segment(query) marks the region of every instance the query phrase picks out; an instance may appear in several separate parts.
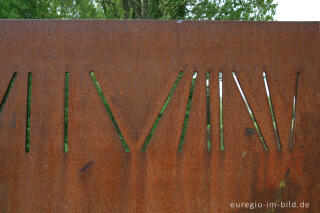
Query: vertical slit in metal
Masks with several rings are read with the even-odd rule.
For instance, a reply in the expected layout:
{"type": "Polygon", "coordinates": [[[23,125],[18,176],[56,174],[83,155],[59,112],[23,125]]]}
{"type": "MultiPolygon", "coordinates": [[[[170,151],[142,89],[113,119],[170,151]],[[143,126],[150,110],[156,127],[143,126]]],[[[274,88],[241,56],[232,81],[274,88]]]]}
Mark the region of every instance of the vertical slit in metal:
{"type": "Polygon", "coordinates": [[[17,73],[15,72],[12,77],[9,84],[7,89],[4,95],[0,105],[0,115],[2,111],[5,103],[8,97],[12,87],[14,83],[17,76],[17,73]]]}
{"type": "Polygon", "coordinates": [[[293,99],[293,109],[291,123],[290,134],[289,143],[289,147],[291,151],[293,149],[294,141],[294,132],[295,128],[296,112],[297,105],[298,91],[299,81],[300,73],[298,72],[297,71],[295,85],[295,89],[293,99]]]}
{"type": "Polygon", "coordinates": [[[211,129],[210,112],[210,72],[207,72],[206,79],[206,95],[207,111],[207,122],[206,126],[207,136],[207,147],[208,151],[211,151],[211,129]]]}
{"type": "Polygon", "coordinates": [[[93,81],[97,91],[105,107],[107,112],[110,117],[113,124],[116,130],[120,140],[125,152],[130,152],[129,146],[127,144],[122,134],[114,116],[106,99],[96,78],[94,72],[90,72],[90,75],[93,81]]]}
{"type": "Polygon", "coordinates": [[[28,74],[28,85],[27,102],[27,113],[26,130],[26,147],[25,151],[28,153],[30,150],[30,138],[31,128],[30,124],[31,106],[31,100],[32,82],[32,74],[30,71],[28,74]]]}
{"type": "Polygon", "coordinates": [[[69,94],[69,72],[66,72],[65,75],[65,98],[64,115],[64,151],[67,152],[68,152],[68,114],[69,98],[68,100],[69,94]]]}
{"type": "Polygon", "coordinates": [[[146,138],[142,147],[142,150],[143,152],[146,151],[148,145],[155,131],[157,126],[171,99],[178,84],[183,75],[183,72],[180,72],[177,78],[168,95],[166,100],[161,109],[153,125],[146,138]]]}
{"type": "Polygon", "coordinates": [[[277,145],[277,149],[280,150],[281,150],[281,146],[279,134],[276,121],[276,117],[275,116],[273,104],[269,88],[267,80],[267,77],[265,72],[263,72],[264,83],[265,85],[266,93],[269,106],[271,114],[272,121],[274,130],[274,134],[276,139],[277,145]]]}
{"type": "Polygon", "coordinates": [[[223,124],[223,76],[222,72],[219,72],[219,109],[220,125],[220,148],[222,152],[225,148],[224,145],[224,141],[223,124]]]}
{"type": "Polygon", "coordinates": [[[232,74],[233,76],[240,93],[246,106],[250,116],[251,117],[255,127],[259,135],[259,137],[263,146],[264,150],[268,150],[268,146],[267,145],[260,129],[257,122],[255,117],[252,111],[244,93],[239,83],[235,72],[232,72],[232,74]]]}
{"type": "Polygon", "coordinates": [[[185,137],[186,131],[188,124],[189,119],[190,111],[192,100],[194,89],[195,83],[197,76],[197,72],[194,72],[192,79],[188,100],[187,106],[186,109],[185,117],[184,119],[183,126],[179,143],[178,150],[181,152],[183,148],[184,139],[185,137]]]}

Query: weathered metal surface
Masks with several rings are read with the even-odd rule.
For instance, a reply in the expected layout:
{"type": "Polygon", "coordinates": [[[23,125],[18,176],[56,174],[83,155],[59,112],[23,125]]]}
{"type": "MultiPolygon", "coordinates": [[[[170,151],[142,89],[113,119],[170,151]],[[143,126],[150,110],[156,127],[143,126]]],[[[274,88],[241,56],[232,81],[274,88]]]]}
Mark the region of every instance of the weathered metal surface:
{"type": "Polygon", "coordinates": [[[258,212],[316,212],[320,207],[320,185],[318,180],[320,149],[319,143],[320,135],[320,81],[319,22],[298,23],[288,22],[195,22],[155,21],[28,21],[0,20],[0,98],[4,94],[14,72],[18,75],[0,116],[0,212],[183,212],[248,212],[245,208],[230,208],[230,202],[265,202],[286,201],[309,202],[312,207],[303,209],[254,209],[258,212]],[[117,134],[90,77],[89,71],[94,72],[131,152],[124,152],[117,134]],[[140,150],[180,70],[184,74],[145,152],[140,150]],[[270,150],[264,151],[251,119],[232,76],[231,71],[235,71],[270,150]],[[183,150],[179,153],[178,148],[193,71],[198,73],[183,150]],[[31,107],[31,137],[30,152],[25,154],[27,82],[28,71],[33,73],[31,107]],[[280,153],[277,149],[263,80],[262,73],[266,71],[278,126],[282,149],[280,153]],[[205,80],[207,71],[211,72],[210,79],[212,138],[212,151],[208,153],[206,143],[206,95],[205,80]],[[289,152],[289,137],[296,72],[300,72],[299,90],[293,151],[289,152]],[[218,71],[223,73],[224,127],[225,150],[220,152],[219,122],[218,71]],[[64,94],[65,72],[70,72],[69,91],[69,117],[68,152],[64,153],[64,94]]]}

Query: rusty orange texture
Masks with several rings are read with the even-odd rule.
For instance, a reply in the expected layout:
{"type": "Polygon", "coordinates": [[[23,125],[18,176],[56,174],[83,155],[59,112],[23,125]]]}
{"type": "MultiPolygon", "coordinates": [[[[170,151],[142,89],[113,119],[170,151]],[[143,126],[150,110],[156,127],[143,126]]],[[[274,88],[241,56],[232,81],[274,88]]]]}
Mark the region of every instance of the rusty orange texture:
{"type": "Polygon", "coordinates": [[[260,212],[319,212],[320,206],[319,162],[320,150],[320,22],[271,22],[159,21],[107,21],[79,20],[75,21],[41,20],[0,20],[0,98],[3,108],[0,115],[0,212],[21,213],[103,212],[128,213],[173,213],[260,212]],[[94,73],[121,133],[131,152],[126,152],[121,144],[117,130],[90,76],[90,71],[94,73]],[[144,152],[142,147],[180,72],[183,74],[144,152]],[[261,140],[233,77],[235,73],[269,149],[265,150],[261,144],[261,140]],[[186,113],[191,83],[195,70],[197,75],[181,152],[178,148],[186,113]],[[65,121],[65,72],[69,72],[68,117],[68,152],[64,149],[65,121]],[[277,149],[277,142],[262,72],[266,73],[281,146],[281,150],[277,149]],[[26,153],[28,78],[28,73],[32,73],[30,113],[30,150],[26,153]],[[303,202],[310,204],[308,208],[295,208],[267,207],[267,202],[279,204],[297,201],[297,206],[303,202]],[[239,203],[263,203],[263,207],[251,210],[243,205],[239,208],[239,203]],[[208,111],[210,114],[210,133],[211,151],[207,148],[208,111]],[[222,102],[220,106],[219,73],[222,73],[222,102]],[[15,72],[16,78],[7,96],[6,91],[15,72]],[[210,95],[207,100],[207,72],[210,72],[209,87],[210,95]],[[289,148],[290,134],[293,139],[293,148],[289,148]],[[224,150],[220,149],[223,135],[224,150]]]}

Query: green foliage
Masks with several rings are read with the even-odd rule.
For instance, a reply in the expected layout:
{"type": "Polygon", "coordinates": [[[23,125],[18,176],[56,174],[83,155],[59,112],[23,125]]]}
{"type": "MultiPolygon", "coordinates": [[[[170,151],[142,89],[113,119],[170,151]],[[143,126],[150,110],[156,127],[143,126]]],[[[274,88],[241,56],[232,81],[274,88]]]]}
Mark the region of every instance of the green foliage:
{"type": "Polygon", "coordinates": [[[87,19],[91,18],[95,19],[98,18],[102,18],[102,11],[97,8],[96,9],[95,2],[92,0],[51,0],[50,3],[50,11],[53,18],[64,19],[87,19]]]}
{"type": "Polygon", "coordinates": [[[0,18],[33,19],[177,19],[181,20],[185,19],[196,20],[273,20],[276,10],[277,4],[272,0],[0,0],[0,18]]]}
{"type": "Polygon", "coordinates": [[[97,5],[94,0],[0,0],[0,18],[25,19],[77,19],[100,18],[104,18],[102,10],[97,5]]]}
{"type": "Polygon", "coordinates": [[[273,0],[213,0],[193,0],[190,4],[191,9],[188,17],[189,19],[204,20],[255,20],[264,21],[273,20],[273,16],[275,15],[277,4],[273,2],[273,0]]]}
{"type": "MultiPolygon", "coordinates": [[[[124,19],[125,17],[125,11],[123,7],[122,6],[121,0],[97,0],[96,2],[97,8],[101,7],[101,14],[103,18],[110,19],[124,19]]],[[[126,18],[129,18],[129,14],[128,17],[126,18]]]]}
{"type": "Polygon", "coordinates": [[[176,19],[178,20],[185,19],[187,12],[188,14],[187,4],[188,6],[188,1],[186,0],[162,0],[164,1],[160,1],[159,9],[161,10],[161,18],[164,19],[176,19]]]}
{"type": "Polygon", "coordinates": [[[30,0],[0,0],[0,18],[23,18],[27,19],[36,18],[49,18],[49,14],[50,2],[45,0],[40,0],[36,1],[30,0]]]}

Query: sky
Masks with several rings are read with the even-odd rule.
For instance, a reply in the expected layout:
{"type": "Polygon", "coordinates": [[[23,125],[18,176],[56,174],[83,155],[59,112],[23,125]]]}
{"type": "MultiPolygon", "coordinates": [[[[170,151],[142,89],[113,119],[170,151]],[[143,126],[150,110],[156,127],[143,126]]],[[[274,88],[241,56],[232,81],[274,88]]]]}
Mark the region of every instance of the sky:
{"type": "Polygon", "coordinates": [[[277,10],[274,19],[278,21],[320,21],[320,0],[277,0],[275,1],[279,3],[278,4],[277,10]]]}

